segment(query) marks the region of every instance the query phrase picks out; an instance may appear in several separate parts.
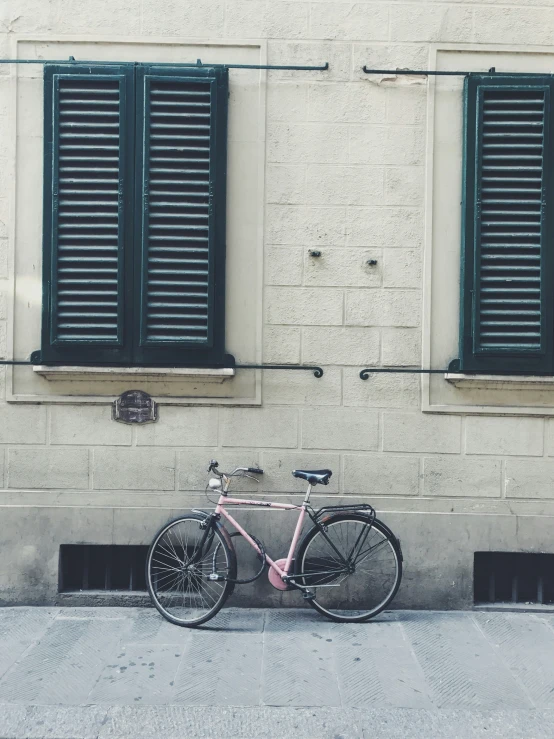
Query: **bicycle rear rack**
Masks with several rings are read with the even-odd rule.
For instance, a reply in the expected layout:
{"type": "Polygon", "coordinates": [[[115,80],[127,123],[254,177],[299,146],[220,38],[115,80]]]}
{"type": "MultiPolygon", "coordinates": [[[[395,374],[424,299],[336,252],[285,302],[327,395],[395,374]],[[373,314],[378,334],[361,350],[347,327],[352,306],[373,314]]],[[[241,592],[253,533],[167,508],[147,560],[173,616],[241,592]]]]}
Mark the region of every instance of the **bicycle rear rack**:
{"type": "Polygon", "coordinates": [[[347,505],[326,506],[315,512],[315,516],[316,520],[320,520],[321,516],[327,513],[354,512],[357,512],[370,518],[372,522],[375,520],[376,512],[374,508],[369,504],[351,504],[347,505]]]}

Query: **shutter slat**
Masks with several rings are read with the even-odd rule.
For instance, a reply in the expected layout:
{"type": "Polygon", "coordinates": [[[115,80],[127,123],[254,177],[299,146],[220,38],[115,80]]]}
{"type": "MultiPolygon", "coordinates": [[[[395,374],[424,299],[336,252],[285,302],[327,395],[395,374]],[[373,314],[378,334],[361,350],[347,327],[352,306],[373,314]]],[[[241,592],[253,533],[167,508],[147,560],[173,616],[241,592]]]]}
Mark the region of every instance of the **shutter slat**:
{"type": "MultiPolygon", "coordinates": [[[[534,127],[542,130],[543,125],[542,120],[538,121],[530,118],[532,114],[528,113],[525,118],[525,122],[521,120],[516,121],[504,120],[485,120],[483,124],[484,128],[484,137],[485,139],[490,135],[496,136],[504,134],[498,134],[497,129],[506,128],[518,128],[525,124],[527,130],[522,136],[535,135],[532,131],[533,126],[534,127]],[[490,132],[488,128],[496,130],[494,132],[490,132]]],[[[509,111],[505,111],[504,115],[508,116],[513,115],[509,111]]]]}
{"type": "MultiPolygon", "coordinates": [[[[196,198],[202,198],[208,200],[209,196],[202,192],[186,191],[180,190],[179,195],[180,199],[187,199],[187,208],[194,207],[203,207],[204,203],[195,203],[189,199],[196,198]]],[[[165,190],[159,190],[151,189],[150,194],[153,201],[158,197],[161,196],[165,197],[175,195],[175,191],[165,190]]],[[[164,204],[168,207],[182,207],[179,202],[172,204],[164,204]]],[[[162,204],[158,202],[158,206],[162,204]]]]}
{"type": "MultiPolygon", "coordinates": [[[[209,131],[210,126],[199,123],[190,124],[171,122],[169,120],[166,122],[155,122],[151,124],[151,129],[158,131],[161,129],[166,129],[183,131],[186,130],[194,130],[209,131]]],[[[158,133],[155,140],[164,139],[171,135],[168,133],[164,134],[158,133]]],[[[183,115],[179,118],[182,119],[183,115]]]]}
{"type": "Polygon", "coordinates": [[[479,207],[477,219],[477,242],[475,272],[478,283],[475,322],[475,340],[477,350],[540,350],[542,335],[541,301],[542,295],[542,250],[543,229],[541,211],[542,192],[544,188],[543,161],[545,138],[545,89],[539,88],[526,90],[524,95],[516,88],[501,89],[483,86],[481,90],[480,117],[481,150],[483,155],[478,161],[476,176],[479,207]]]}
{"type": "MultiPolygon", "coordinates": [[[[203,212],[190,214],[186,212],[180,213],[165,212],[163,213],[155,213],[151,215],[151,219],[160,218],[174,219],[185,220],[196,219],[194,220],[203,219],[208,219],[210,214],[203,212]]],[[[158,205],[165,207],[171,206],[178,207],[180,205],[175,204],[159,203],[158,205]]],[[[196,205],[192,207],[200,207],[196,205]]]]}
{"type": "Polygon", "coordinates": [[[149,281],[151,288],[158,288],[158,291],[149,292],[149,295],[161,296],[165,294],[163,290],[167,290],[167,294],[178,295],[182,298],[184,294],[189,295],[191,294],[198,297],[204,297],[206,291],[200,292],[194,292],[203,288],[207,288],[209,284],[208,281],[167,280],[156,279],[153,276],[149,281]],[[190,293],[181,289],[187,287],[193,288],[193,292],[190,293]],[[172,292],[172,288],[176,288],[179,287],[180,291],[177,293],[172,292]]]}
{"type": "Polygon", "coordinates": [[[149,237],[149,242],[156,241],[162,241],[166,243],[169,241],[182,242],[209,242],[209,237],[204,237],[196,235],[194,236],[186,236],[176,235],[172,233],[167,235],[159,236],[155,236],[151,234],[149,237]]]}
{"type": "Polygon", "coordinates": [[[208,259],[180,259],[158,258],[150,258],[149,261],[150,264],[201,264],[205,265],[208,263],[208,259]]]}
{"type": "MultiPolygon", "coordinates": [[[[540,254],[536,255],[519,255],[509,255],[509,259],[517,261],[527,261],[531,260],[540,262],[540,254]]],[[[482,260],[487,261],[497,260],[499,261],[507,259],[506,255],[488,254],[482,254],[482,260]]]]}
{"type": "MultiPolygon", "coordinates": [[[[186,135],[182,134],[180,135],[173,135],[171,138],[176,141],[209,141],[210,137],[204,134],[200,135],[186,135]]],[[[162,135],[151,134],[151,140],[156,141],[166,141],[166,136],[162,135]]],[[[164,148],[172,148],[167,146],[164,148]]]]}
{"type": "MultiPolygon", "coordinates": [[[[510,215],[514,216],[519,215],[529,216],[533,215],[536,217],[540,218],[540,207],[531,209],[523,210],[516,210],[512,208],[508,210],[498,209],[499,208],[482,207],[482,215],[510,215]]],[[[520,206],[522,205],[520,202],[520,206]]]]}
{"type": "Polygon", "coordinates": [[[170,252],[172,253],[176,251],[183,254],[200,253],[208,253],[208,247],[194,247],[172,246],[151,246],[149,250],[150,254],[154,254],[170,252]]]}

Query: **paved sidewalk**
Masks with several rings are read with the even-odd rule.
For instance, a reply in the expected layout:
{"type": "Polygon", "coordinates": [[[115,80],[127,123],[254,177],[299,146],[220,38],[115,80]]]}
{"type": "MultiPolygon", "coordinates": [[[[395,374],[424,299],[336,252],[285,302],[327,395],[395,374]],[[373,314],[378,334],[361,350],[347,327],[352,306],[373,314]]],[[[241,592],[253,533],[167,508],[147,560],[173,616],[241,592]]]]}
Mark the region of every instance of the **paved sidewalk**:
{"type": "Polygon", "coordinates": [[[489,612],[390,612],[365,625],[332,624],[310,610],[260,610],[226,609],[200,630],[181,629],[164,621],[153,609],[94,608],[0,608],[0,738],[9,739],[205,738],[342,739],[378,737],[400,739],[460,738],[547,739],[554,738],[554,615],[489,612]]]}

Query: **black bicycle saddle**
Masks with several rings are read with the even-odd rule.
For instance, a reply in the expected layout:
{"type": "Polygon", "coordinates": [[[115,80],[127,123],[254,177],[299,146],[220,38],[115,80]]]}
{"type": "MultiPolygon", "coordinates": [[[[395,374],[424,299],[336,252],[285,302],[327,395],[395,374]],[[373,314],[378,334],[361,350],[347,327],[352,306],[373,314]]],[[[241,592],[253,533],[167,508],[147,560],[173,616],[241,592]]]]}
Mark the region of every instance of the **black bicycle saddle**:
{"type": "Polygon", "coordinates": [[[307,480],[311,485],[322,484],[327,485],[332,475],[332,471],[328,469],[324,469],[322,470],[293,470],[292,474],[295,477],[307,480]]]}

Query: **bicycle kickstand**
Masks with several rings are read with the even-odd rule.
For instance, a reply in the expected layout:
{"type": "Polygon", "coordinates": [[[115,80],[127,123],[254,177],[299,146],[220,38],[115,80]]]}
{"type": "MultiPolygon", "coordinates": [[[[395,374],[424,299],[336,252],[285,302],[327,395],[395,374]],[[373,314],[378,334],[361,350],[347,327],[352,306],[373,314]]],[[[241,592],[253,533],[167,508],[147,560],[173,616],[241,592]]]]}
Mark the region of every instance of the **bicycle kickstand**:
{"type": "Polygon", "coordinates": [[[285,581],[289,583],[293,588],[302,591],[302,597],[306,600],[311,600],[315,599],[315,594],[307,586],[303,586],[296,583],[292,577],[289,579],[287,577],[285,581]]]}

